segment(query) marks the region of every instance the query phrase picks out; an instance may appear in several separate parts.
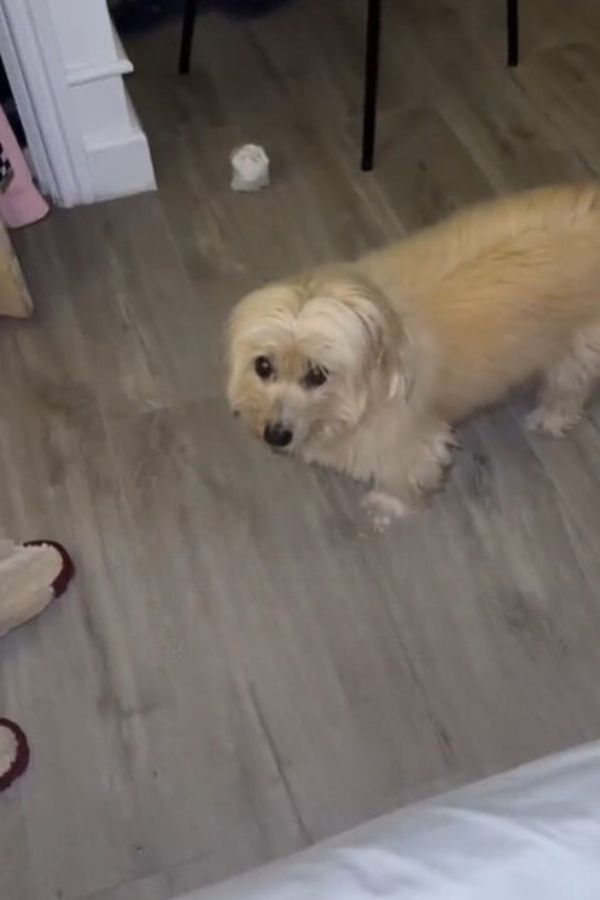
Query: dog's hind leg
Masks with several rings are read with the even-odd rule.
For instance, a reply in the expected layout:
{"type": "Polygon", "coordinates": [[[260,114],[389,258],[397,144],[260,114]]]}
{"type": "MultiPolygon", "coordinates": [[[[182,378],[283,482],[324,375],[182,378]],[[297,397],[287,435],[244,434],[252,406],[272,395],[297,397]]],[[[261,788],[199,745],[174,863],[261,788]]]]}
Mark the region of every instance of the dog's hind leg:
{"type": "Polygon", "coordinates": [[[576,336],[570,353],[552,365],[544,374],[544,379],[538,405],[527,417],[526,425],[529,430],[553,437],[560,437],[576,425],[583,415],[586,404],[595,385],[600,379],[600,323],[585,329],[576,336]]]}

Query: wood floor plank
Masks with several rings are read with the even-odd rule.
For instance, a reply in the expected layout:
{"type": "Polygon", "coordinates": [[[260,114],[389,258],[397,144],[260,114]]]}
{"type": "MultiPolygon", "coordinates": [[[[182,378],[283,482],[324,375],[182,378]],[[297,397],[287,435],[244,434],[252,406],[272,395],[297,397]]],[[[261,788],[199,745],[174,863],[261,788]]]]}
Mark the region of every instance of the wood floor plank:
{"type": "Polygon", "coordinates": [[[429,80],[439,109],[496,190],[503,192],[559,180],[589,177],[589,168],[577,153],[567,152],[567,140],[536,106],[526,101],[512,71],[503,66],[485,50],[480,41],[463,27],[457,5],[420,4],[417,0],[409,0],[403,6],[401,17],[398,7],[390,7],[397,18],[397,33],[404,34],[403,49],[416,57],[421,75],[429,80]],[[404,32],[400,28],[400,20],[404,21],[404,32]]]}
{"type": "Polygon", "coordinates": [[[519,74],[519,79],[532,102],[570,139],[576,152],[580,154],[593,173],[598,174],[598,159],[600,144],[595,126],[598,92],[600,88],[600,65],[597,60],[600,42],[596,45],[580,41],[551,47],[531,56],[519,74]]]}
{"type": "Polygon", "coordinates": [[[600,605],[598,410],[574,436],[554,445],[523,435],[521,399],[468,425],[448,486],[425,511],[383,537],[367,533],[359,512],[360,489],[343,478],[269,455],[231,419],[222,396],[221,329],[238,295],[267,280],[334,257],[351,257],[483,195],[600,170],[595,110],[600,89],[600,11],[593,0],[533,0],[524,6],[524,58],[517,72],[504,69],[502,4],[408,0],[385,8],[377,165],[371,175],[358,172],[365,0],[302,0],[250,22],[202,13],[190,77],[175,76],[178,20],[124,38],[137,68],[131,88],[151,143],[159,180],[158,194],[54,214],[14,240],[32,292],[36,316],[26,323],[2,322],[0,402],[0,532],[24,540],[40,536],[62,540],[79,567],[74,587],[39,619],[3,639],[0,657],[0,712],[20,721],[33,743],[32,771],[0,799],[0,895],[14,900],[160,900],[241,871],[412,800],[599,735],[600,605]],[[247,139],[264,143],[272,160],[272,185],[253,196],[230,191],[229,153],[247,139]]]}

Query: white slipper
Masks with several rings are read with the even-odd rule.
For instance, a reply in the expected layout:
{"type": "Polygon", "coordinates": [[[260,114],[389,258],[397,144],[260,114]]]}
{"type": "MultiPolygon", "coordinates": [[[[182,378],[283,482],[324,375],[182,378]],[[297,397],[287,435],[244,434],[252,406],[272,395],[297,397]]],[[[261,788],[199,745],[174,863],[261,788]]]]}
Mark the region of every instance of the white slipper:
{"type": "MultiPolygon", "coordinates": [[[[20,545],[8,540],[0,540],[0,637],[42,612],[49,603],[65,591],[75,571],[73,563],[65,549],[55,542],[35,541],[20,545]]],[[[27,738],[19,726],[10,720],[0,717],[0,792],[6,790],[28,767],[30,754],[27,738]]]]}
{"type": "Polygon", "coordinates": [[[74,566],[66,550],[59,543],[47,541],[35,541],[20,545],[8,540],[0,540],[0,637],[42,612],[49,603],[64,592],[74,573],[74,566]]]}

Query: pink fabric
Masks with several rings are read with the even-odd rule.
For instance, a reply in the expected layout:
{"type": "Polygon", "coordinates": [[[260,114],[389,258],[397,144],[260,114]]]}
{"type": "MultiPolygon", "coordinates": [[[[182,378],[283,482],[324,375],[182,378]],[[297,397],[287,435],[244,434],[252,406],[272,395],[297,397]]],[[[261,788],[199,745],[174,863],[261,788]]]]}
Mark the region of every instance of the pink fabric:
{"type": "Polygon", "coordinates": [[[44,217],[48,212],[48,205],[33,183],[31,173],[5,114],[0,106],[0,141],[13,169],[13,177],[5,192],[0,193],[0,217],[9,228],[15,228],[31,224],[44,217]]]}

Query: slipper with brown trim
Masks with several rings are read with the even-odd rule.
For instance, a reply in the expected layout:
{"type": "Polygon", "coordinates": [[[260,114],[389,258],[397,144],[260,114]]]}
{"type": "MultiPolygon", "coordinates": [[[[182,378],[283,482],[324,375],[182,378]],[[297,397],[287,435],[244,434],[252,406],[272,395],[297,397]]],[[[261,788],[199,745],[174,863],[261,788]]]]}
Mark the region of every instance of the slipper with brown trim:
{"type": "Polygon", "coordinates": [[[8,540],[0,540],[0,637],[42,612],[51,601],[64,593],[75,571],[74,565],[69,555],[62,545],[51,541],[34,541],[23,544],[17,544],[8,540]]]}
{"type": "MultiPolygon", "coordinates": [[[[75,572],[75,567],[69,555],[62,545],[51,541],[33,541],[21,545],[8,540],[0,540],[0,637],[42,612],[51,601],[64,593],[75,572]]],[[[27,739],[21,728],[11,720],[0,717],[0,792],[5,790],[28,768],[30,753],[27,739]]]]}
{"type": "Polygon", "coordinates": [[[5,790],[19,777],[26,771],[29,763],[30,752],[26,736],[18,725],[10,720],[0,717],[0,792],[5,790]]]}

